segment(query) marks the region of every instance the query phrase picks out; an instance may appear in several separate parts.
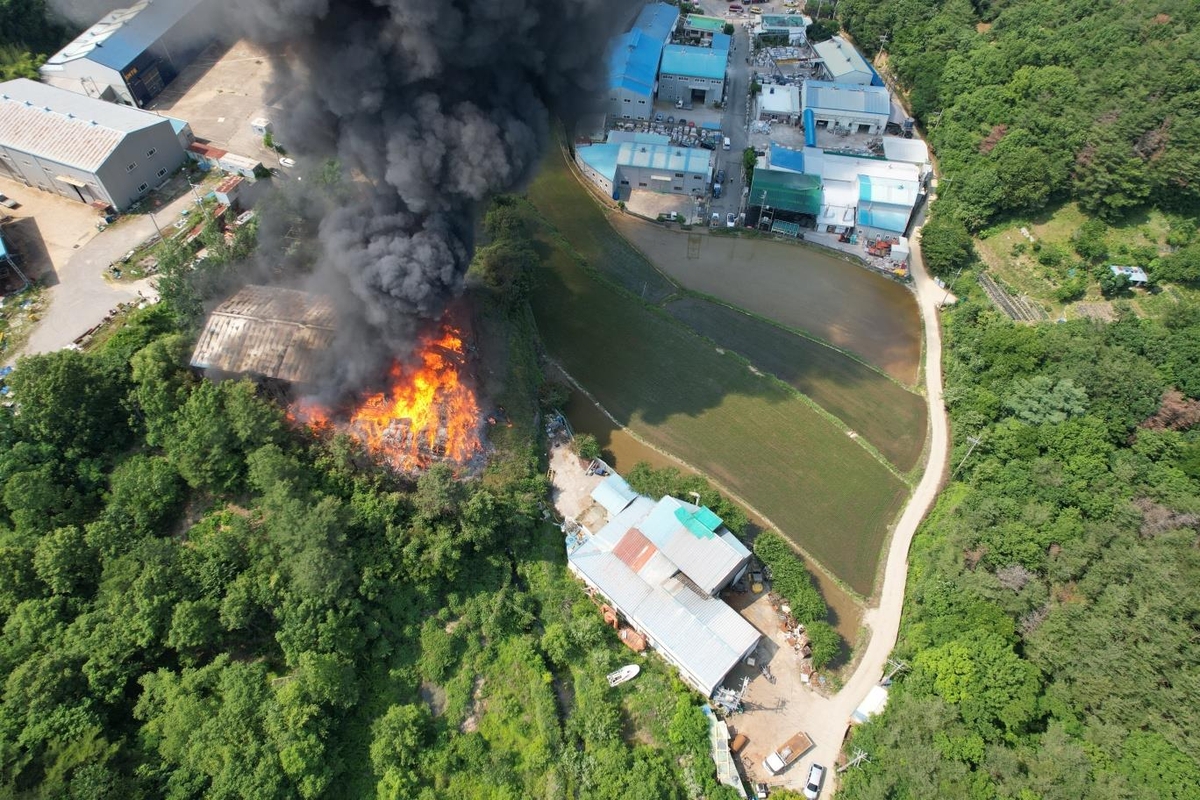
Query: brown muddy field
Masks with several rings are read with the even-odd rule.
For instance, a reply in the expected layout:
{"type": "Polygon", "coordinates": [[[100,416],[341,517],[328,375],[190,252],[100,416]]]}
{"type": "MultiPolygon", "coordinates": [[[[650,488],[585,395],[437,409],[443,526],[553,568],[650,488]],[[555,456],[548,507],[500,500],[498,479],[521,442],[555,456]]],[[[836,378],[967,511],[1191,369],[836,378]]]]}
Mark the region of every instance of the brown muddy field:
{"type": "Polygon", "coordinates": [[[858,355],[908,386],[918,382],[921,328],[917,306],[911,293],[899,283],[813,248],[760,239],[669,230],[627,215],[608,214],[613,226],[664,272],[684,286],[777,321],[786,327],[797,329],[858,355]]]}

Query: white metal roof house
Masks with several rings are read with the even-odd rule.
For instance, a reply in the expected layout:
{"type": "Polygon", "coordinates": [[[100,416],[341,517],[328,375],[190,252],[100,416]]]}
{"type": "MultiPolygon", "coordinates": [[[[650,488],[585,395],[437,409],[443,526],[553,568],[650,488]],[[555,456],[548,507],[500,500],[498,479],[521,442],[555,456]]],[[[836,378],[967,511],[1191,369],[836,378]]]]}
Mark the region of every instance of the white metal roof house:
{"type": "Polygon", "coordinates": [[[860,84],[805,80],[801,94],[801,100],[804,111],[812,110],[817,128],[838,128],[853,132],[873,135],[882,134],[888,122],[890,113],[890,94],[885,87],[860,84]]]}
{"type": "Polygon", "coordinates": [[[822,63],[822,68],[828,80],[841,83],[872,84],[883,85],[876,72],[861,54],[850,43],[840,36],[835,36],[828,40],[811,45],[822,63]]]}
{"type": "Polygon", "coordinates": [[[136,109],[116,105],[26,79],[17,79],[0,84],[0,175],[85,203],[102,202],[122,210],[142,198],[185,161],[185,152],[177,131],[178,121],[136,109]]]}
{"type": "Polygon", "coordinates": [[[787,85],[765,84],[756,98],[757,112],[757,118],[764,121],[769,120],[796,122],[800,117],[802,109],[799,87],[787,85]]]}
{"type": "MultiPolygon", "coordinates": [[[[639,495],[613,515],[597,533],[582,531],[568,539],[568,562],[571,570],[611,603],[633,628],[637,629],[662,656],[679,670],[684,681],[709,697],[733,667],[756,647],[761,633],[715,595],[745,571],[750,553],[711,511],[667,496],[658,501],[639,495]]],[[[625,501],[622,486],[604,481],[593,493],[593,498],[611,510],[625,501]]]]}

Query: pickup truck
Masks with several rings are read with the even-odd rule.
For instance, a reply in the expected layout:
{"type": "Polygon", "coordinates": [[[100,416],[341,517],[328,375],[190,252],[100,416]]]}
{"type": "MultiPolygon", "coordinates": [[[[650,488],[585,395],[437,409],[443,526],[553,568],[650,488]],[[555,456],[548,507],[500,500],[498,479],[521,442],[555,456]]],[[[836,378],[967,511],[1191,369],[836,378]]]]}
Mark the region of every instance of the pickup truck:
{"type": "Polygon", "coordinates": [[[767,756],[764,762],[764,766],[770,774],[776,775],[783,771],[811,748],[813,744],[809,736],[803,732],[798,732],[767,756]]]}

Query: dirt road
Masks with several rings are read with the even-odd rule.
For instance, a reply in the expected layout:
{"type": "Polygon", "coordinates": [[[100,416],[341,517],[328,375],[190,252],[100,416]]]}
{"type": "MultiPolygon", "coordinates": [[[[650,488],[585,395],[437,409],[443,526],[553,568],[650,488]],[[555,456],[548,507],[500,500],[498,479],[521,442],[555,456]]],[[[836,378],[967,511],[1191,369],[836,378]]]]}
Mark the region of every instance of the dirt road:
{"type": "MultiPolygon", "coordinates": [[[[789,706],[796,714],[797,727],[807,731],[815,743],[814,749],[784,774],[788,786],[799,790],[812,762],[832,767],[836,760],[850,715],[875,684],[882,678],[887,659],[896,641],[905,592],[910,544],[917,528],[936,498],[946,472],[950,447],[948,422],[943,403],[942,359],[939,307],[948,293],[936,285],[925,269],[918,246],[912,250],[912,273],[925,333],[925,373],[931,432],[931,444],[925,473],[903,512],[889,547],[879,605],[866,611],[863,622],[870,629],[871,638],[855,671],[838,694],[831,698],[822,698],[810,692],[804,702],[789,706]]],[[[836,785],[836,775],[831,774],[826,783],[826,797],[836,785]]]]}

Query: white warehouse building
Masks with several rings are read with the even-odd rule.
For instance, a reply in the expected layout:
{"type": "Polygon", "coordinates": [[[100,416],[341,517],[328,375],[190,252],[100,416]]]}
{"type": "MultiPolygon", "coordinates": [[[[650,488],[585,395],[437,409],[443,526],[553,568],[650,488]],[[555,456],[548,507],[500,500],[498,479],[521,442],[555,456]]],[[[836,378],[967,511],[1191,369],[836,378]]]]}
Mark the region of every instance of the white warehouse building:
{"type": "Polygon", "coordinates": [[[787,85],[765,84],[756,98],[757,119],[764,121],[781,121],[794,124],[799,121],[802,110],[800,89],[795,86],[787,85]]]}
{"type": "Polygon", "coordinates": [[[882,134],[888,122],[890,113],[890,95],[886,87],[848,83],[840,83],[806,80],[803,85],[801,101],[804,111],[812,111],[816,127],[847,130],[851,132],[873,135],[882,134]]]}
{"type": "Polygon", "coordinates": [[[17,79],[0,84],[0,175],[83,203],[102,203],[123,211],[166,180],[185,161],[184,141],[191,134],[186,122],[89,97],[26,79],[17,79]]]}
{"type": "Polygon", "coordinates": [[[834,36],[829,40],[812,45],[813,49],[820,60],[823,72],[829,81],[841,83],[853,83],[865,85],[882,85],[882,80],[862,55],[848,42],[840,36],[834,36]]]}

